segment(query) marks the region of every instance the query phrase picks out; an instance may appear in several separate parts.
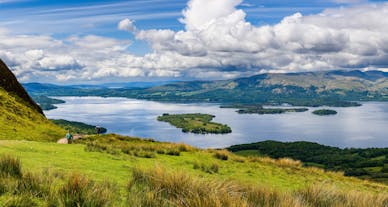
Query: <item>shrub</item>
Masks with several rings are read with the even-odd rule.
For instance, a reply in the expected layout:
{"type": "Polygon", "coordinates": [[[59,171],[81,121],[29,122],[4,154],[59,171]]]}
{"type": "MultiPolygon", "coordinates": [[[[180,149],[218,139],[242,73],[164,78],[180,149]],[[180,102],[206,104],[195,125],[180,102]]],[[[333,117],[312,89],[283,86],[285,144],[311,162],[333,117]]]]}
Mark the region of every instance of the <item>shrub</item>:
{"type": "Polygon", "coordinates": [[[22,176],[21,165],[21,163],[19,159],[18,158],[14,158],[10,156],[6,155],[4,155],[0,157],[0,175],[3,176],[7,176],[16,177],[18,178],[22,176]]]}
{"type": "Polygon", "coordinates": [[[134,156],[144,158],[155,158],[156,156],[154,152],[144,151],[143,150],[137,151],[136,149],[133,153],[134,156]]]}
{"type": "Polygon", "coordinates": [[[219,150],[215,152],[214,157],[221,160],[228,160],[228,158],[229,152],[225,150],[219,150]]]}
{"type": "Polygon", "coordinates": [[[167,150],[166,154],[169,155],[176,156],[180,156],[180,151],[176,149],[171,149],[167,150]]]}
{"type": "Polygon", "coordinates": [[[289,158],[280,158],[282,159],[278,159],[276,162],[279,166],[284,167],[302,167],[302,162],[298,160],[294,160],[289,158]]]}

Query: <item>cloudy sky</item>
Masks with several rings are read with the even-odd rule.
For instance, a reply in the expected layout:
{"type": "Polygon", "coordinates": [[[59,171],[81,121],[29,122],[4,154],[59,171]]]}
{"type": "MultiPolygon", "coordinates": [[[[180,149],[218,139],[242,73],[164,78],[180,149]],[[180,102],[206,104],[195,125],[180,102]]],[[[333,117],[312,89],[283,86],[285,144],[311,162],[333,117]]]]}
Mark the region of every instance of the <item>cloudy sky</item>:
{"type": "Polygon", "coordinates": [[[131,0],[125,1],[103,0],[56,0],[0,0],[0,56],[11,68],[22,82],[46,82],[63,84],[171,80],[216,79],[224,79],[251,75],[264,72],[284,72],[315,71],[339,69],[388,70],[388,1],[348,0],[167,0],[131,0]]]}

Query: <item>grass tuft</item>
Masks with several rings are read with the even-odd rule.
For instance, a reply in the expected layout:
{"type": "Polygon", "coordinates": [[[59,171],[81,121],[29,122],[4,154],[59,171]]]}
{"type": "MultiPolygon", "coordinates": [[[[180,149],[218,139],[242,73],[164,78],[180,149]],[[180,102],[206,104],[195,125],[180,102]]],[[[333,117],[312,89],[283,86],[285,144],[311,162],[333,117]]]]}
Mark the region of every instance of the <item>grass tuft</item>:
{"type": "Polygon", "coordinates": [[[217,150],[214,155],[215,158],[226,161],[227,160],[228,160],[230,152],[229,152],[225,150],[217,150]]]}
{"type": "Polygon", "coordinates": [[[92,206],[96,207],[105,206],[109,204],[111,200],[112,196],[112,192],[105,186],[97,184],[85,177],[78,174],[74,174],[69,177],[67,182],[59,189],[58,193],[59,199],[61,204],[65,206],[92,206]]]}
{"type": "Polygon", "coordinates": [[[4,177],[5,176],[17,177],[21,177],[22,175],[21,163],[19,159],[17,158],[12,157],[8,155],[4,155],[0,157],[0,175],[4,177]]]}

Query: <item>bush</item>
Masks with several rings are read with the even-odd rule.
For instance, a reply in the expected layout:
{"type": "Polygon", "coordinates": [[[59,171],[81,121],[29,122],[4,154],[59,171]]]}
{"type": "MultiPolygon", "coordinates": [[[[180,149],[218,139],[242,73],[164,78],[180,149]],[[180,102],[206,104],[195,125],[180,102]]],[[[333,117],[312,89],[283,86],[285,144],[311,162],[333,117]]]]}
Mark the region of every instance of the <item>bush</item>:
{"type": "Polygon", "coordinates": [[[166,154],[169,155],[176,156],[180,156],[180,151],[176,149],[171,149],[167,150],[166,154]]]}
{"type": "Polygon", "coordinates": [[[21,163],[19,159],[18,158],[14,158],[10,156],[6,155],[4,155],[0,157],[0,175],[4,177],[5,176],[17,177],[18,178],[22,176],[21,165],[21,163]]]}
{"type": "Polygon", "coordinates": [[[144,158],[155,158],[156,156],[154,152],[144,151],[143,150],[137,151],[136,149],[133,153],[134,156],[144,158]]]}
{"type": "Polygon", "coordinates": [[[228,160],[228,156],[229,152],[225,150],[218,150],[220,151],[216,151],[214,155],[215,158],[222,160],[228,160]]]}

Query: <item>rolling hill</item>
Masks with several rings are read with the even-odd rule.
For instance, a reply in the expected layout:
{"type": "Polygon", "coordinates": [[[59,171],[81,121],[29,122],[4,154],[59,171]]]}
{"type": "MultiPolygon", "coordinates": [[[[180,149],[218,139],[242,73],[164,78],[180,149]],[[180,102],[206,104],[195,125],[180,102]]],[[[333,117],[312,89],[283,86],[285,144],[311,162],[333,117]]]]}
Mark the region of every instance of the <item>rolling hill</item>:
{"type": "Polygon", "coordinates": [[[288,103],[293,105],[306,106],[319,106],[323,105],[334,106],[356,106],[355,101],[388,101],[388,73],[379,71],[369,71],[363,72],[355,70],[356,71],[339,71],[317,72],[294,73],[278,74],[262,74],[250,77],[229,80],[211,81],[200,81],[178,82],[142,89],[110,88],[78,88],[45,84],[24,84],[28,91],[35,95],[78,96],[86,96],[91,95],[107,97],[123,97],[152,100],[160,101],[181,102],[206,102],[250,104],[277,104],[288,103]]]}

